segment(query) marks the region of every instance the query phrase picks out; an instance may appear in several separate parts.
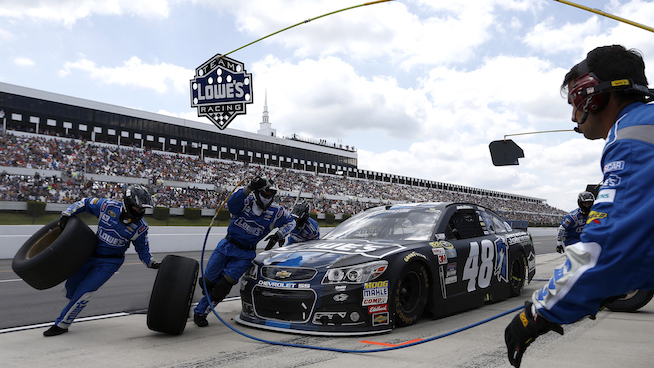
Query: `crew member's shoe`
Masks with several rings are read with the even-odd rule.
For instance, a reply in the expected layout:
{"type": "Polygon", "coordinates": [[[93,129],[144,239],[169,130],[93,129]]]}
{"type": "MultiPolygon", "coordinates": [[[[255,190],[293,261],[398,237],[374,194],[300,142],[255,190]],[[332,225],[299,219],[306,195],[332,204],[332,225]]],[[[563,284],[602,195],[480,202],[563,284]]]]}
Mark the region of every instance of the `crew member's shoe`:
{"type": "Polygon", "coordinates": [[[54,325],[47,330],[42,334],[47,337],[60,335],[64,333],[68,332],[68,329],[64,329],[59,327],[55,325],[54,325]]]}
{"type": "Polygon", "coordinates": [[[199,327],[204,327],[208,326],[208,322],[206,316],[201,315],[197,314],[194,314],[194,323],[199,327]]]}

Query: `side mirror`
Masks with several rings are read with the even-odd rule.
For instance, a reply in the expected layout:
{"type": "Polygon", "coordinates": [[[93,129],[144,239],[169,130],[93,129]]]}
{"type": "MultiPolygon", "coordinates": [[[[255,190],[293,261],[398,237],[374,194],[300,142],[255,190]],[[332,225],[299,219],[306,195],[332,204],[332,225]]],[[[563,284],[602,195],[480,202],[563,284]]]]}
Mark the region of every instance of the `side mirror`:
{"type": "Polygon", "coordinates": [[[524,153],[522,149],[513,141],[509,139],[508,140],[497,140],[490,143],[489,147],[493,164],[496,166],[519,165],[518,158],[524,158],[524,153]]]}

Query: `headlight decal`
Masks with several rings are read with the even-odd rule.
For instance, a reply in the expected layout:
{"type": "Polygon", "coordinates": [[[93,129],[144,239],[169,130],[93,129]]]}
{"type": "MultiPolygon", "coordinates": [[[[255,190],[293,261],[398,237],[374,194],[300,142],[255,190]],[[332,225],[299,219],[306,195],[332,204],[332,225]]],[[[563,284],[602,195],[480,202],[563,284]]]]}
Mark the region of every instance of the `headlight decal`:
{"type": "Polygon", "coordinates": [[[375,280],[377,278],[382,275],[388,266],[388,262],[384,260],[380,261],[371,262],[358,265],[339,268],[328,269],[323,277],[322,284],[343,283],[355,283],[360,284],[375,280]]]}

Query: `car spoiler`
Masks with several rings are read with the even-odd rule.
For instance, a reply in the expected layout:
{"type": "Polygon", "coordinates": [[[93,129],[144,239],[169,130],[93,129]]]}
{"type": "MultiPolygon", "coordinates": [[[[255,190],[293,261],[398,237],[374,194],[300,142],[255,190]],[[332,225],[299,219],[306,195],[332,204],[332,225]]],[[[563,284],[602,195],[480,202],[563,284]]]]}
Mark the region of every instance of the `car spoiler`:
{"type": "Polygon", "coordinates": [[[509,220],[507,221],[512,228],[517,229],[523,230],[527,230],[528,226],[528,221],[520,220],[509,220]]]}

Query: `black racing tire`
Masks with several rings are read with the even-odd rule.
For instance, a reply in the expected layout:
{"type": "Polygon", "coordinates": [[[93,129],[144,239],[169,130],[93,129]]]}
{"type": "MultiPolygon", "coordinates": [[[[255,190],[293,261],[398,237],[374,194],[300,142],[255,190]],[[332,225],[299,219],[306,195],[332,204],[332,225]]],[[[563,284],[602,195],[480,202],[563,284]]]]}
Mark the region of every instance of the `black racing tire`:
{"type": "Polygon", "coordinates": [[[612,302],[607,304],[606,307],[611,310],[617,312],[635,312],[649,303],[654,296],[654,290],[636,290],[630,293],[625,297],[612,302]]]}
{"type": "Polygon", "coordinates": [[[79,218],[72,216],[68,221],[63,231],[57,225],[59,219],[53,221],[43,227],[28,239],[18,251],[12,260],[12,268],[15,273],[31,286],[39,290],[51,288],[67,279],[79,269],[93,253],[97,244],[96,234],[79,218]]]}
{"type": "Polygon", "coordinates": [[[516,252],[516,254],[511,258],[509,266],[509,283],[510,293],[511,297],[519,296],[522,292],[524,288],[527,278],[526,258],[522,252],[516,252]]]}
{"type": "Polygon", "coordinates": [[[150,330],[175,335],[179,335],[184,331],[192,302],[199,270],[199,264],[195,259],[174,255],[167,255],[162,261],[155,280],[152,291],[147,314],[147,325],[150,330]]]}
{"type": "Polygon", "coordinates": [[[404,267],[398,279],[392,295],[393,299],[392,304],[394,306],[395,318],[395,325],[399,327],[412,325],[418,321],[422,315],[427,304],[429,292],[429,281],[428,270],[426,266],[419,262],[412,262],[404,267]]]}

